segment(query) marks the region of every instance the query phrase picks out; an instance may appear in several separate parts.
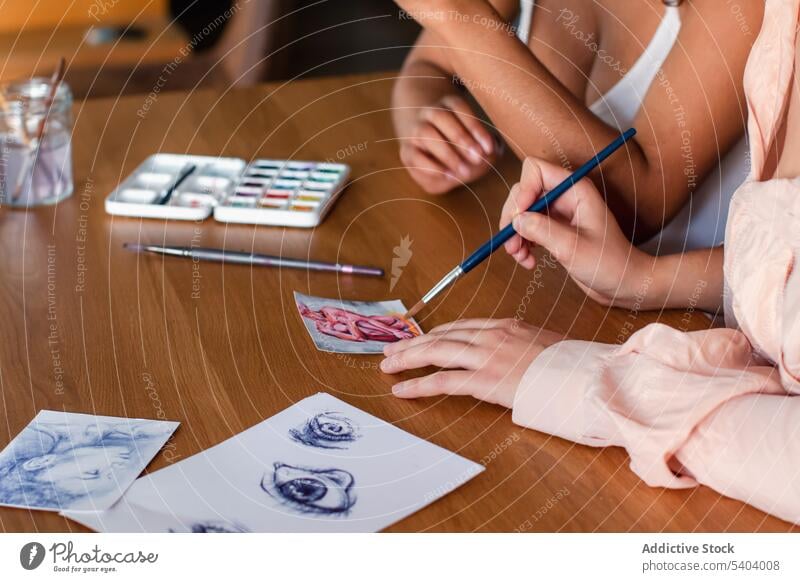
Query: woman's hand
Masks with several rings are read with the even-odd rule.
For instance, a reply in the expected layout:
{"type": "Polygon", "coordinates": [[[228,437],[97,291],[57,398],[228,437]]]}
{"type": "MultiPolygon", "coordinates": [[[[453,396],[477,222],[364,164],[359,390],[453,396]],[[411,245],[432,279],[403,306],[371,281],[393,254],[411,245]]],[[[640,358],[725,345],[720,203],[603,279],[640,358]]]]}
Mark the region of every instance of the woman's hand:
{"type": "Polygon", "coordinates": [[[574,281],[594,300],[604,305],[645,308],[657,306],[664,298],[651,293],[656,259],[633,246],[627,239],[593,183],[587,177],[580,181],[552,204],[547,214],[525,211],[538,198],[556,186],[569,176],[570,172],[559,166],[536,158],[527,158],[524,163],[521,180],[512,189],[502,212],[501,228],[513,221],[517,234],[505,244],[506,251],[524,268],[531,269],[537,264],[532,250],[538,245],[546,248],[556,260],[565,267],[574,281]]]}
{"type": "Polygon", "coordinates": [[[425,335],[387,345],[384,352],[387,357],[381,364],[382,371],[391,374],[413,369],[434,366],[446,369],[423,377],[399,383],[393,387],[393,393],[400,398],[426,397],[441,394],[470,395],[481,400],[511,408],[516,391],[525,372],[536,357],[546,348],[564,339],[561,335],[512,319],[496,320],[484,319],[458,321],[435,328],[425,335]]]}
{"type": "Polygon", "coordinates": [[[487,173],[491,167],[496,156],[496,146],[492,135],[478,118],[464,99],[457,95],[448,95],[432,105],[421,109],[401,142],[400,157],[414,180],[428,193],[437,194],[446,192],[461,184],[473,181],[487,173]]]}

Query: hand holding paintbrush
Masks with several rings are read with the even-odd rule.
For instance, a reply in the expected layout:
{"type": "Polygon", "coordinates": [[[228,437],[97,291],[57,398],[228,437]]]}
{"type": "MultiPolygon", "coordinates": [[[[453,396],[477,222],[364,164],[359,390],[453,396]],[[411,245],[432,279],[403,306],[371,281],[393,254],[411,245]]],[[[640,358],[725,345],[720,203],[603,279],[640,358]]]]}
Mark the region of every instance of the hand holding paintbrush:
{"type": "MultiPolygon", "coordinates": [[[[428,303],[446,288],[481,263],[516,234],[513,224],[509,224],[475,251],[464,261],[452,270],[427,293],[406,313],[405,318],[410,318],[414,316],[428,303]]],[[[602,162],[616,151],[637,133],[632,127],[622,134],[558,185],[531,205],[528,212],[543,212],[559,197],[586,176],[602,162]]]]}

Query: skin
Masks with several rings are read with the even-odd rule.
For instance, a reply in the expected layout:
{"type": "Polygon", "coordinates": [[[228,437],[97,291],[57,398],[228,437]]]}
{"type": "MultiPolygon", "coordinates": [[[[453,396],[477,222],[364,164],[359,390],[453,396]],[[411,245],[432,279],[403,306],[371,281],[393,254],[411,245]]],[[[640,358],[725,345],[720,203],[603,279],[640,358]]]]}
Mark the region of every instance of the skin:
{"type": "MultiPolygon", "coordinates": [[[[562,179],[563,169],[542,160],[530,159],[525,162],[520,183],[514,186],[504,208],[501,227],[512,219],[519,234],[506,244],[506,251],[525,268],[535,268],[536,259],[532,252],[537,245],[544,247],[566,268],[572,278],[595,300],[605,305],[629,308],[638,301],[640,309],[695,306],[711,311],[720,307],[723,282],[722,247],[657,258],[646,255],[628,243],[610,211],[591,182],[584,180],[559,199],[549,216],[519,212],[533,200],[562,179]],[[643,299],[640,291],[644,280],[651,281],[643,299]],[[705,281],[705,286],[698,299],[697,281],[705,281]]],[[[440,371],[395,385],[392,392],[403,399],[449,394],[469,395],[491,403],[512,407],[517,387],[526,369],[542,351],[564,339],[557,334],[512,320],[471,319],[437,327],[426,335],[387,346],[381,369],[388,374],[432,366],[440,367],[440,371]]],[[[768,155],[766,175],[776,179],[796,179],[800,174],[800,98],[800,81],[794,76],[785,123],[768,155]]],[[[795,71],[800,70],[800,44],[796,47],[795,71]]]]}
{"type": "Polygon", "coordinates": [[[524,163],[521,181],[513,187],[502,212],[501,227],[512,221],[517,234],[505,244],[505,249],[523,268],[532,269],[536,267],[535,246],[544,246],[567,270],[572,278],[592,299],[605,306],[650,310],[685,307],[693,302],[695,307],[713,312],[722,307],[722,249],[702,249],[680,254],[653,257],[630,244],[594,184],[588,178],[580,181],[553,204],[549,215],[524,212],[536,199],[568,177],[570,173],[559,166],[529,157],[524,163]]]}
{"type": "MultiPolygon", "coordinates": [[[[525,269],[536,267],[535,246],[541,246],[566,268],[572,279],[593,299],[603,305],[648,310],[691,305],[710,311],[719,309],[722,302],[722,249],[710,249],[669,256],[653,257],[639,250],[628,241],[596,187],[586,178],[554,202],[549,215],[521,212],[537,198],[563,180],[569,174],[563,168],[545,161],[530,158],[525,161],[520,182],[513,187],[503,210],[500,227],[513,220],[517,235],[507,242],[504,249],[525,269]]],[[[561,335],[514,320],[473,319],[460,321],[435,328],[429,334],[387,346],[381,370],[390,374],[431,366],[444,368],[439,372],[395,385],[392,392],[398,397],[412,398],[442,394],[463,394],[508,407],[512,407],[514,395],[525,371],[543,350],[564,339],[561,335]]]]}
{"type": "MultiPolygon", "coordinates": [[[[530,45],[525,47],[506,26],[518,9],[518,1],[504,0],[396,0],[401,7],[425,28],[404,66],[393,96],[395,126],[401,143],[400,155],[412,176],[427,193],[442,193],[487,174],[498,151],[486,148],[484,128],[453,81],[454,75],[462,81],[516,154],[523,158],[531,156],[576,167],[617,136],[617,130],[602,123],[587,106],[610,89],[639,57],[658,26],[664,8],[659,0],[538,0],[534,14],[530,45]],[[564,10],[579,18],[571,26],[564,10]],[[612,64],[597,59],[598,54],[611,59],[612,64]],[[483,159],[471,153],[482,147],[483,159]]],[[[642,109],[633,123],[639,133],[625,153],[605,162],[601,176],[610,208],[627,236],[646,241],[684,206],[692,190],[738,139],[744,130],[745,108],[741,82],[745,62],[756,33],[744,33],[736,16],[713,2],[694,0],[682,6],[682,26],[676,46],[663,65],[665,86],[656,81],[644,98],[642,109]],[[687,180],[687,146],[697,180],[687,180]]],[[[741,0],[737,5],[752,32],[759,28],[763,10],[762,0],[741,0]]]]}
{"type": "Polygon", "coordinates": [[[458,321],[435,328],[424,336],[387,345],[384,350],[386,357],[381,364],[381,371],[391,374],[411,369],[436,366],[445,370],[394,385],[392,390],[395,395],[402,398],[415,398],[441,394],[468,395],[495,404],[511,408],[515,393],[524,373],[537,356],[547,347],[563,339],[562,335],[513,320],[475,320],[458,321]]]}
{"type": "MultiPolygon", "coordinates": [[[[546,161],[530,158],[525,161],[520,182],[513,187],[502,213],[501,228],[513,220],[517,235],[506,243],[505,250],[523,267],[530,270],[536,267],[535,246],[542,246],[565,267],[573,280],[593,299],[603,305],[643,309],[656,309],[684,306],[694,301],[695,306],[712,311],[720,307],[722,300],[722,249],[705,250],[678,255],[653,257],[639,250],[628,241],[593,183],[585,178],[554,202],[549,215],[521,212],[537,198],[565,179],[570,172],[546,161]]],[[[489,402],[511,407],[514,395],[525,371],[543,350],[564,339],[558,334],[514,320],[475,320],[460,321],[435,328],[429,334],[386,346],[381,370],[390,374],[430,366],[445,368],[439,372],[395,385],[392,392],[399,397],[412,398],[446,393],[470,395],[489,402]]]]}

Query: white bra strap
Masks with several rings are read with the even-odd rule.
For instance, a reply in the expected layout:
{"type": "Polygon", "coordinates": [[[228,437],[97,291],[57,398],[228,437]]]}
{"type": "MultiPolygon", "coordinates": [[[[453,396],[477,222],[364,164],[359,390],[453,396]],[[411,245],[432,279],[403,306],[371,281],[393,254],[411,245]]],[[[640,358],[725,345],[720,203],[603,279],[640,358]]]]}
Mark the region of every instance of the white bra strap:
{"type": "Polygon", "coordinates": [[[527,45],[529,41],[531,27],[532,25],[532,17],[535,5],[535,0],[520,0],[520,9],[517,27],[517,36],[523,43],[527,45]]]}

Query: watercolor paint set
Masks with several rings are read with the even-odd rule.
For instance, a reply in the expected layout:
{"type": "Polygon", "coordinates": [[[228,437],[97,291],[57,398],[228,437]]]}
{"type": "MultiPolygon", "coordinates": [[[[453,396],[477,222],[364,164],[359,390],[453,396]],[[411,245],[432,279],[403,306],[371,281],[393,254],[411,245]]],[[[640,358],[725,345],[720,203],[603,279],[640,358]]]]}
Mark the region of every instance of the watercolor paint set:
{"type": "Polygon", "coordinates": [[[344,164],[306,161],[268,160],[254,160],[247,166],[230,193],[214,210],[215,219],[223,222],[246,223],[302,227],[313,227],[319,225],[346,185],[350,172],[350,167],[344,164]]]}
{"type": "Polygon", "coordinates": [[[122,216],[184,220],[202,220],[211,216],[220,222],[298,227],[313,227],[320,224],[345,187],[351,170],[346,164],[307,161],[260,159],[247,164],[243,159],[170,154],[155,154],[147,159],[106,198],[105,207],[109,214],[122,216]]]}

